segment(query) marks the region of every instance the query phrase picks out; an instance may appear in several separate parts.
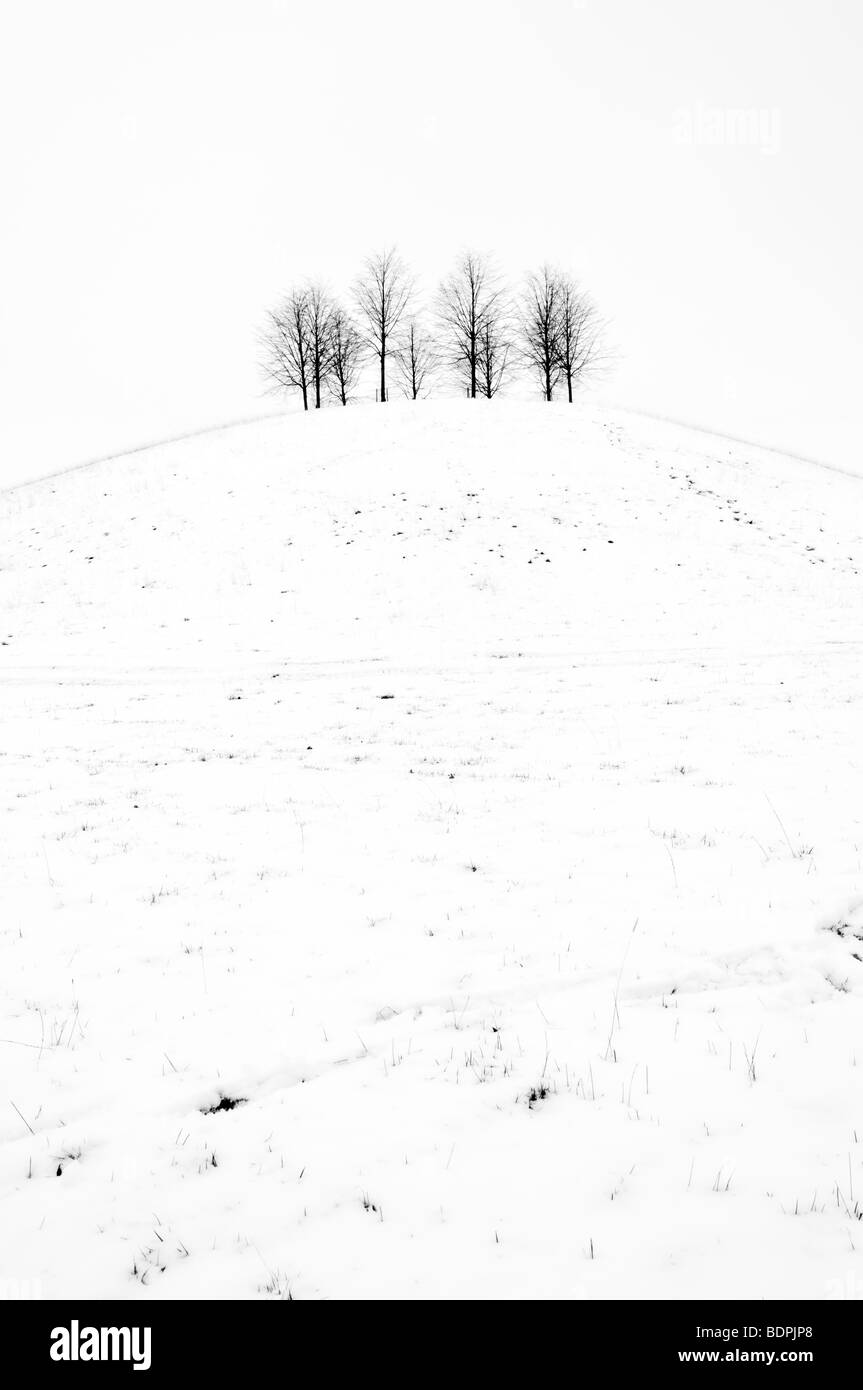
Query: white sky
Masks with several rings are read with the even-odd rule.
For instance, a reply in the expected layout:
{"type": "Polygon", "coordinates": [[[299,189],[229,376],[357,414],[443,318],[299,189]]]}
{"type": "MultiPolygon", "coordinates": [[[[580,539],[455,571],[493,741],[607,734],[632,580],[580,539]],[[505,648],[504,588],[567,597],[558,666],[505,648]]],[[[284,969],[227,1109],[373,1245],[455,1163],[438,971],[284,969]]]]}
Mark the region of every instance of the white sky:
{"type": "Polygon", "coordinates": [[[421,7],[399,0],[5,0],[0,21],[0,484],[176,431],[275,408],[261,393],[254,336],[264,310],[293,279],[312,273],[346,289],[367,252],[394,242],[430,289],[462,247],[492,250],[512,279],[546,259],[566,264],[587,284],[613,323],[621,360],[606,397],[859,466],[863,458],[859,404],[863,374],[863,207],[859,149],[863,126],[863,4],[852,0],[445,0],[421,7]],[[712,121],[737,110],[755,113],[749,139],[711,143],[712,121]],[[692,120],[694,143],[680,143],[681,111],[692,120]]]}

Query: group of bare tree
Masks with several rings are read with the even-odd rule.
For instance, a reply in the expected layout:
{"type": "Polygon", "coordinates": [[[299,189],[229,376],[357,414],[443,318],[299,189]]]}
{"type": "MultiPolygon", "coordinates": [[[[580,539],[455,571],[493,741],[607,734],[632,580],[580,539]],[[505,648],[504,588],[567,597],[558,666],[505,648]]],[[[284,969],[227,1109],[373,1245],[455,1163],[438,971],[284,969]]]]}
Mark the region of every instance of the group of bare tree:
{"type": "Polygon", "coordinates": [[[606,359],[603,341],[603,325],[591,298],[580,289],[570,275],[545,267],[530,277],[522,302],[521,335],[524,359],[538,376],[545,399],[551,402],[554,391],[562,379],[566,384],[568,402],[572,403],[576,386],[601,367],[606,359]]]}
{"type": "Polygon", "coordinates": [[[514,367],[521,363],[538,377],[546,401],[563,380],[571,403],[576,389],[603,361],[603,325],[593,303],[568,274],[546,267],[530,277],[520,297],[513,302],[488,258],[467,252],[440,286],[434,304],[432,330],[415,310],[415,283],[395,250],[389,250],[368,259],[353,292],[354,319],[316,282],[294,291],[269,316],[262,338],[262,367],[271,389],[283,393],[299,391],[305,409],[320,408],[326,390],[344,406],[355,395],[362,367],[372,359],[378,376],[377,399],[384,403],[389,397],[388,369],[391,363],[403,393],[414,400],[426,395],[441,369],[448,369],[470,397],[495,397],[514,367]]]}
{"type": "Polygon", "coordinates": [[[311,285],[291,292],[281,306],[269,313],[267,324],[261,336],[262,357],[261,365],[271,390],[286,394],[297,390],[301,395],[304,409],[308,410],[311,396],[316,408],[321,408],[323,389],[328,388],[342,404],[347,404],[355,390],[363,357],[363,345],[357,327],[319,285],[311,285]]]}

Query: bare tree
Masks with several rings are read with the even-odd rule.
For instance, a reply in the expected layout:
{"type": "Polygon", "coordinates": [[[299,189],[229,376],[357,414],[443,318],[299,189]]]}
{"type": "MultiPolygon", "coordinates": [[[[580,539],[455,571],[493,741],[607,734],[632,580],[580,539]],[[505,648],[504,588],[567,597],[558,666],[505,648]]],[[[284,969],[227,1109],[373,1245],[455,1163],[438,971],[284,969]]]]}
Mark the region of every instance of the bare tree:
{"type": "Polygon", "coordinates": [[[346,405],[355,388],[363,355],[363,345],[358,328],[339,307],[335,307],[330,321],[329,336],[330,388],[342,405],[346,405]]]}
{"type": "Polygon", "coordinates": [[[355,288],[355,298],[364,322],[366,342],[378,360],[380,369],[380,401],[387,401],[386,367],[387,357],[392,350],[392,343],[411,298],[413,285],[404,265],[394,249],[389,249],[368,259],[364,271],[355,288]]]}
{"type": "Polygon", "coordinates": [[[292,291],[280,307],[268,314],[268,323],[261,336],[262,357],[261,366],[271,391],[282,393],[297,389],[301,393],[304,410],[308,410],[308,398],[311,379],[311,357],[309,337],[309,313],[307,291],[292,291]]]}
{"type": "Polygon", "coordinates": [[[415,319],[411,319],[407,326],[394,355],[404,393],[409,399],[416,400],[421,396],[429,380],[436,370],[438,363],[436,346],[422,326],[415,319]]]}
{"type": "Polygon", "coordinates": [[[437,310],[441,325],[445,356],[450,365],[464,381],[471,398],[475,398],[478,391],[480,346],[484,325],[500,304],[502,290],[488,259],[468,251],[461,258],[454,271],[441,285],[438,292],[437,310]]]}
{"type": "Polygon", "coordinates": [[[605,327],[592,300],[577,285],[569,275],[561,275],[559,279],[560,302],[559,307],[559,356],[561,370],[567,385],[569,403],[573,403],[573,388],[601,367],[606,360],[603,339],[605,327]]]}
{"type": "Polygon", "coordinates": [[[529,278],[522,301],[521,330],[523,355],[529,367],[537,372],[546,401],[551,401],[561,373],[561,288],[559,276],[546,265],[540,271],[529,278]]]}
{"type": "Polygon", "coordinates": [[[315,409],[321,409],[322,388],[331,370],[331,324],[335,308],[325,290],[318,284],[309,284],[306,295],[310,379],[314,389],[315,409]]]}
{"type": "Polygon", "coordinates": [[[504,312],[496,308],[486,315],[480,335],[478,362],[478,377],[480,394],[491,400],[499,391],[510,362],[511,345],[508,321],[504,312]]]}

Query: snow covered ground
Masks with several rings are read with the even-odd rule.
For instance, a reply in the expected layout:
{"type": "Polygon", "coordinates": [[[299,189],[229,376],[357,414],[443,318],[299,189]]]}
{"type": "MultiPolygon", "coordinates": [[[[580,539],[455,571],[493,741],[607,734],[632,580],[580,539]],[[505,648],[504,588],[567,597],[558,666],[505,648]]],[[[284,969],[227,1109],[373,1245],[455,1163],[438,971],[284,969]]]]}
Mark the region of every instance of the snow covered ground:
{"type": "Polygon", "coordinates": [[[8,492],[0,498],[2,923],[0,927],[0,1289],[31,1288],[48,1297],[863,1297],[863,719],[863,480],[664,423],[538,404],[452,402],[288,416],[165,446],[8,492]]]}

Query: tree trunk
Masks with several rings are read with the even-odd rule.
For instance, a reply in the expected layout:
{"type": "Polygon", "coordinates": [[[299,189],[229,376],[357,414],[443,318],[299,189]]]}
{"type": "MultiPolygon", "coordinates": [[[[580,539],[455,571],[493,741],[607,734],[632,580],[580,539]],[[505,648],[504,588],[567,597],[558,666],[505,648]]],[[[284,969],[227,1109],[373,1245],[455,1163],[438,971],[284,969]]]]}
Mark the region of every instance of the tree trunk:
{"type": "Polygon", "coordinates": [[[475,399],[477,392],[477,370],[479,350],[478,344],[479,340],[476,322],[475,307],[475,301],[472,293],[472,301],[474,306],[471,310],[469,320],[469,354],[470,376],[470,398],[475,399]]]}
{"type": "Polygon", "coordinates": [[[380,364],[381,369],[380,382],[380,399],[382,403],[386,403],[386,338],[382,335],[381,341],[380,364]]]}

